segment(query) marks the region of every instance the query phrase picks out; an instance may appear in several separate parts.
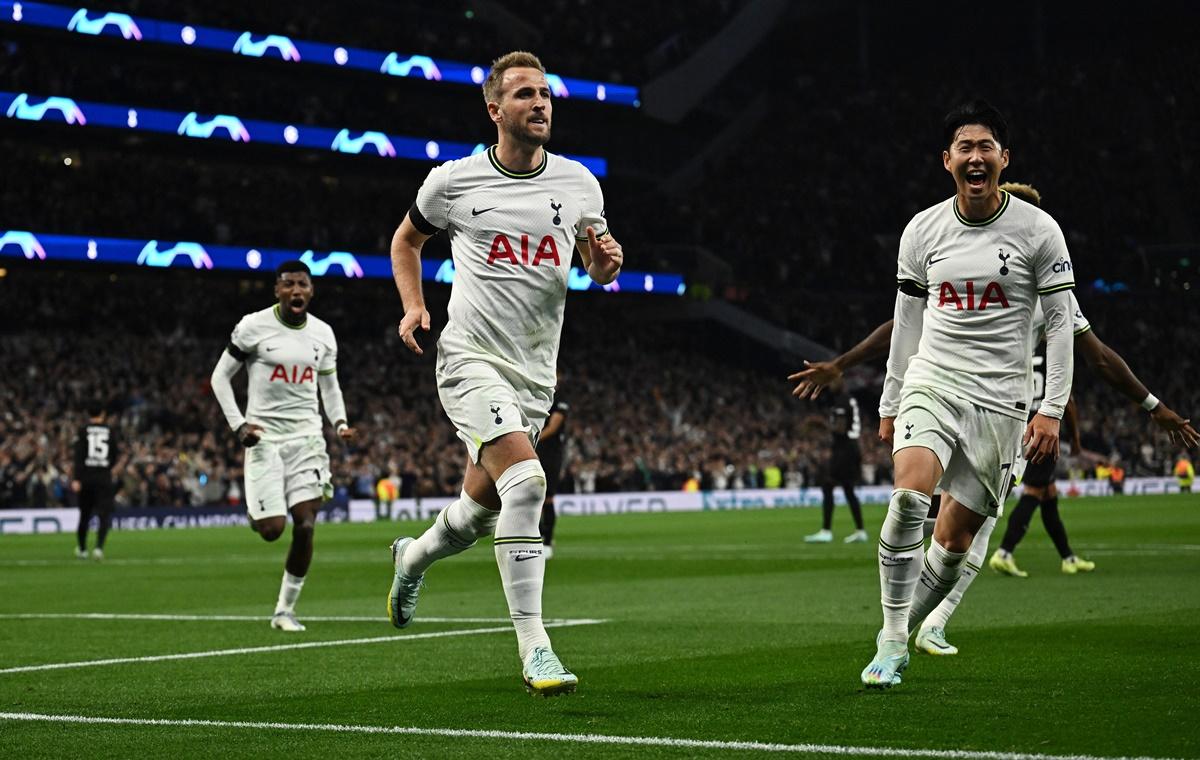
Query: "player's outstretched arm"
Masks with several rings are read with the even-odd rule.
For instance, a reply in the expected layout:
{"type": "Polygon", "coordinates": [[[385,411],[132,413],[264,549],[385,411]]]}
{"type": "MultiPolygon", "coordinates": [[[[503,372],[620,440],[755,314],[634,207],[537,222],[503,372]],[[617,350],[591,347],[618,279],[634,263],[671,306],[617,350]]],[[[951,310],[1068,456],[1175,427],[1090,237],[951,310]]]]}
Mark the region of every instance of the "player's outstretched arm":
{"type": "Polygon", "coordinates": [[[841,355],[829,361],[819,362],[804,361],[806,369],[788,376],[788,380],[799,383],[791,394],[801,399],[817,399],[824,388],[838,381],[847,369],[873,359],[887,356],[890,344],[894,320],[890,320],[876,327],[869,336],[841,355]]]}
{"type": "Polygon", "coordinates": [[[1190,419],[1184,419],[1152,395],[1136,376],[1118,353],[1100,340],[1094,331],[1089,330],[1075,337],[1075,345],[1087,362],[1109,385],[1132,401],[1146,408],[1157,425],[1167,432],[1172,442],[1181,444],[1191,448],[1200,444],[1200,436],[1190,424],[1190,419]]]}
{"type": "Polygon", "coordinates": [[[587,241],[578,240],[577,244],[585,269],[592,280],[601,285],[608,285],[616,279],[623,264],[623,248],[608,232],[598,238],[593,227],[589,225],[586,229],[587,241]]]}
{"type": "Polygon", "coordinates": [[[423,350],[415,339],[415,332],[418,328],[428,333],[430,327],[430,316],[426,310],[421,283],[420,253],[424,243],[432,236],[423,233],[412,223],[411,216],[407,215],[394,234],[391,246],[391,260],[394,279],[405,311],[398,332],[403,342],[410,350],[419,355],[423,354],[423,350]]]}

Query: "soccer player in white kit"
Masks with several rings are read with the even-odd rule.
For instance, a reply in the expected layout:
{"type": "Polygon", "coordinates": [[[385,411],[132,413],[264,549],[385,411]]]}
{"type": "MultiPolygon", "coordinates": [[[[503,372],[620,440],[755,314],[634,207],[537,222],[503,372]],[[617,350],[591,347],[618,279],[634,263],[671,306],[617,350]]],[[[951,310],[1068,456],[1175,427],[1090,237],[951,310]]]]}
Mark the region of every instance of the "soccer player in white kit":
{"type": "Polygon", "coordinates": [[[943,164],[956,183],[956,195],[916,215],[902,234],[898,263],[898,290],[887,375],[880,404],[881,438],[894,438],[895,486],[878,544],[884,626],[876,638],[877,652],[860,676],[867,688],[888,688],[897,684],[908,663],[909,614],[917,582],[953,589],[974,536],[987,517],[997,515],[1022,439],[1032,462],[1057,455],[1059,425],[1070,391],[1073,362],[1069,290],[1074,286],[1071,262],[1061,230],[1049,215],[1029,203],[1015,203],[999,188],[1000,176],[1009,163],[1007,123],[996,109],[980,100],[957,107],[945,118],[943,164]],[[1046,316],[1047,378],[1044,403],[1020,436],[1027,416],[1032,312],[1039,297],[1046,316]],[[932,541],[922,564],[923,526],[935,488],[955,497],[939,511],[932,541]]]}
{"type": "Polygon", "coordinates": [[[443,229],[448,233],[456,272],[448,309],[449,318],[439,340],[436,370],[439,398],[468,452],[462,493],[419,538],[398,537],[392,546],[394,577],[387,604],[390,621],[400,629],[411,623],[424,573],[435,560],[459,553],[494,532],[494,550],[517,639],[524,683],[530,692],[547,696],[575,691],[578,679],[564,667],[552,649],[542,621],[542,587],[546,560],[538,525],[546,490],[546,476],[533,447],[551,409],[572,246],[578,249],[590,278],[601,285],[614,281],[624,260],[621,247],[608,233],[600,184],[584,166],[546,151],[552,120],[551,92],[541,62],[530,53],[513,52],[496,59],[482,87],[489,116],[498,129],[498,143],[485,152],[443,164],[430,172],[392,242],[393,271],[405,312],[398,331],[411,351],[423,353],[413,333],[430,325],[420,285],[420,250],[426,240],[443,229]]]}
{"type": "Polygon", "coordinates": [[[275,292],[278,304],[244,316],[234,328],[228,345],[211,375],[212,388],[230,427],[246,448],[244,471],[245,496],[250,526],[268,542],[277,540],[285,530],[289,511],[293,519],[292,540],[271,627],[295,633],[306,629],[295,617],[294,609],[312,560],[314,527],[320,504],[332,496],[329,463],[318,406],[318,387],[327,417],[342,440],[353,441],[357,432],[347,424],[345,406],[336,373],[337,344],[332,327],[307,311],[314,291],[309,268],[300,260],[282,263],[276,273],[275,292]],[[245,363],[248,375],[248,405],[243,417],[230,381],[245,363]]]}

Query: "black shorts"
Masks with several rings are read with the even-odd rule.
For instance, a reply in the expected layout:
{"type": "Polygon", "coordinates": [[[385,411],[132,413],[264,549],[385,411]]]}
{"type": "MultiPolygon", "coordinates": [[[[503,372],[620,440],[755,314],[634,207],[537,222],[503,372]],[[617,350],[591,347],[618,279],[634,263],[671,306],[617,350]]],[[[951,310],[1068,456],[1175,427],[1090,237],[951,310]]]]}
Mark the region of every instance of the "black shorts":
{"type": "Polygon", "coordinates": [[[834,484],[839,485],[848,483],[853,485],[858,483],[861,476],[861,456],[856,452],[840,452],[835,450],[830,461],[830,477],[834,484]]]}
{"type": "Polygon", "coordinates": [[[1037,487],[1046,487],[1054,482],[1057,466],[1057,459],[1051,459],[1035,464],[1031,463],[1027,465],[1026,469],[1022,477],[1022,484],[1037,487]]]}
{"type": "Polygon", "coordinates": [[[540,457],[543,468],[546,474],[547,497],[552,497],[557,494],[561,477],[563,460],[561,454],[557,454],[552,451],[540,457]]]}
{"type": "Polygon", "coordinates": [[[91,514],[104,514],[109,513],[113,510],[114,502],[114,490],[112,486],[107,484],[90,484],[85,482],[80,485],[79,504],[81,511],[91,514]]]}

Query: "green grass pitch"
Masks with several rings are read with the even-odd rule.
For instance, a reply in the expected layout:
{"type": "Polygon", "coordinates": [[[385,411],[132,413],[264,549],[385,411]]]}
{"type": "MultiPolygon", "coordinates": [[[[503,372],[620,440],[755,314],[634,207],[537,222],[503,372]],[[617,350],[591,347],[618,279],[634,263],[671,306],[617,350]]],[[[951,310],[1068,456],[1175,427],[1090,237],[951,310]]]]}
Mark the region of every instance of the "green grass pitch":
{"type": "MultiPolygon", "coordinates": [[[[874,545],[804,545],[801,536],[819,527],[816,509],[787,509],[560,519],[558,552],[548,565],[545,604],[547,618],[605,621],[550,630],[556,650],[581,679],[578,694],[547,700],[526,695],[490,544],[433,567],[413,626],[396,632],[383,617],[392,537],[424,528],[410,523],[319,525],[313,567],[296,612],[309,630],[289,635],[268,628],[287,544],[267,545],[245,528],[112,533],[105,563],[74,560],[71,535],[0,537],[0,713],[0,757],[710,757],[831,756],[841,747],[897,748],[896,756],[940,750],[1061,755],[1191,757],[1200,755],[1196,716],[1200,707],[1200,496],[1160,496],[1064,500],[1062,509],[1075,549],[1099,565],[1094,575],[1066,577],[1037,518],[1016,557],[1031,579],[1001,578],[984,569],[947,632],[963,653],[953,658],[915,655],[902,685],[884,693],[862,691],[859,681],[881,619],[874,545]],[[581,740],[335,730],[328,726],[401,727],[829,746],[809,747],[587,743],[581,740]],[[348,640],[338,645],[37,670],[13,670],[31,666],[348,640]],[[212,721],[205,725],[93,724],[30,720],[17,714],[212,721]],[[89,619],[48,614],[258,616],[253,620],[89,619]],[[238,727],[227,722],[314,724],[314,728],[238,727]]],[[[867,508],[868,530],[876,537],[884,509],[867,508]]],[[[839,507],[834,533],[845,535],[850,515],[839,507]]]]}

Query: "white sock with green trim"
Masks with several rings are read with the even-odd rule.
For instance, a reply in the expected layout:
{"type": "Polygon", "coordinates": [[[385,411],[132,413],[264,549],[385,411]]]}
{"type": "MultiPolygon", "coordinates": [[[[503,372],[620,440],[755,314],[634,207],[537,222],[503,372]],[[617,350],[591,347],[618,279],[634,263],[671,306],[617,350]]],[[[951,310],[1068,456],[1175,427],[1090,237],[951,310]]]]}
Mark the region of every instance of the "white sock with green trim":
{"type": "Polygon", "coordinates": [[[966,591],[979,573],[987,553],[989,540],[997,522],[997,517],[987,517],[972,543],[966,558],[962,565],[960,578],[945,599],[922,621],[913,621],[920,624],[922,630],[932,627],[937,627],[944,630],[966,591]]]}
{"type": "Polygon", "coordinates": [[[496,525],[499,513],[489,510],[476,502],[463,490],[459,498],[443,509],[430,527],[410,544],[403,554],[403,572],[413,578],[424,573],[436,560],[457,554],[473,546],[477,539],[491,534],[496,525]]]}
{"type": "Polygon", "coordinates": [[[949,552],[934,538],[925,554],[923,565],[910,607],[908,621],[908,631],[915,630],[934,608],[938,606],[954,588],[960,578],[962,566],[968,552],[949,552]]]}
{"type": "Polygon", "coordinates": [[[882,639],[907,643],[908,612],[921,567],[919,560],[923,547],[923,528],[930,506],[930,497],[917,491],[906,489],[895,489],[892,494],[887,515],[881,529],[878,550],[882,607],[884,622],[882,639]]]}
{"type": "Polygon", "coordinates": [[[546,475],[538,459],[520,461],[509,467],[495,482],[502,506],[495,530],[494,549],[512,621],[516,630],[520,658],[523,664],[534,647],[550,647],[550,641],[542,622],[542,593],[545,568],[545,558],[539,523],[546,492],[546,475]]]}

